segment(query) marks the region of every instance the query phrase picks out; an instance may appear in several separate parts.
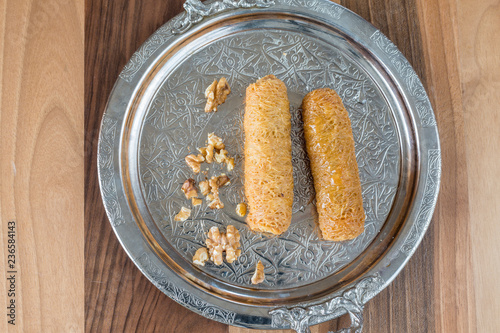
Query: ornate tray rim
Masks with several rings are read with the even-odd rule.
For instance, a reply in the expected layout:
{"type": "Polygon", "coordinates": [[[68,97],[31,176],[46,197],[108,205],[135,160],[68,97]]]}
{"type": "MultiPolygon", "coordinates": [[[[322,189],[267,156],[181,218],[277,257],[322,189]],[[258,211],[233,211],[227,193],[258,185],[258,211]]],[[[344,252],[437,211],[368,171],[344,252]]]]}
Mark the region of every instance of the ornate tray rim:
{"type": "Polygon", "coordinates": [[[108,218],[122,246],[135,264],[148,279],[163,292],[178,303],[203,316],[227,324],[254,328],[269,329],[292,328],[299,332],[307,332],[309,326],[349,313],[351,318],[351,329],[360,331],[363,323],[362,312],[364,304],[386,287],[397,275],[415,251],[429,226],[438,196],[441,171],[441,156],[437,126],[430,102],[421,83],[412,67],[394,44],[377,29],[356,14],[328,0],[230,0],[201,2],[197,0],[187,0],[184,6],[186,11],[173,18],[154,33],[134,54],[121,73],[109,98],[105,113],[102,120],[98,148],[98,174],[101,193],[108,218]],[[132,95],[136,93],[135,88],[166,45],[170,43],[194,26],[200,26],[232,14],[253,10],[270,10],[271,5],[273,10],[284,10],[320,18],[335,26],[347,25],[362,39],[368,40],[375,55],[385,60],[386,70],[395,76],[407,98],[408,107],[413,111],[420,140],[419,149],[421,165],[418,188],[408,219],[413,222],[407,229],[401,232],[394,244],[364,278],[346,285],[341,290],[309,303],[305,302],[292,307],[271,309],[267,318],[249,316],[240,304],[236,306],[226,301],[213,304],[209,301],[215,296],[193,288],[178,277],[176,272],[162,269],[161,261],[149,248],[131,214],[121,183],[121,171],[119,155],[122,128],[127,125],[123,123],[132,95]]]}

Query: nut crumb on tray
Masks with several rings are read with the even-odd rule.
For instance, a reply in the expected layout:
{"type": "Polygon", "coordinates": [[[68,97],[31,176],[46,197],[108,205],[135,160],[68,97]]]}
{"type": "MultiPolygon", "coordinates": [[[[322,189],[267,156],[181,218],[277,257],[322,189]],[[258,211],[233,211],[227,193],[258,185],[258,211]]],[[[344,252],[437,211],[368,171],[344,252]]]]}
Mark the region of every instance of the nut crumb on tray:
{"type": "Polygon", "coordinates": [[[219,137],[213,133],[214,132],[208,134],[208,144],[213,146],[213,148],[220,150],[225,148],[225,145],[220,137],[219,137]]]}
{"type": "Polygon", "coordinates": [[[215,157],[216,162],[220,164],[226,162],[228,157],[228,155],[227,157],[228,151],[224,149],[222,149],[218,152],[216,152],[214,157],[215,157]]]}
{"type": "Polygon", "coordinates": [[[197,197],[198,193],[197,192],[195,180],[191,178],[188,178],[183,184],[181,188],[185,195],[186,199],[190,200],[189,199],[197,197]]]}
{"type": "Polygon", "coordinates": [[[194,264],[204,266],[206,261],[209,259],[208,250],[205,248],[203,247],[198,249],[193,257],[193,262],[194,264]]]}
{"type": "Polygon", "coordinates": [[[207,146],[197,148],[200,154],[196,155],[189,155],[186,159],[186,161],[196,174],[199,172],[198,161],[200,165],[202,161],[210,164],[214,162],[221,164],[226,163],[228,172],[234,170],[235,162],[234,157],[229,157],[229,152],[225,149],[225,145],[220,137],[219,137],[212,132],[208,134],[207,146]],[[188,157],[192,161],[188,162],[188,157]]]}
{"type": "Polygon", "coordinates": [[[191,211],[192,210],[183,206],[180,211],[174,218],[175,221],[181,221],[181,222],[186,220],[190,217],[191,211]]]}
{"type": "Polygon", "coordinates": [[[207,196],[210,192],[210,188],[209,183],[206,179],[205,181],[201,181],[199,184],[200,188],[200,190],[204,196],[207,196]]]}
{"type": "Polygon", "coordinates": [[[192,198],[192,204],[193,206],[197,206],[202,204],[202,199],[196,198],[192,198]]]}
{"type": "Polygon", "coordinates": [[[259,284],[263,282],[265,278],[264,267],[261,261],[259,260],[256,266],[256,268],[254,274],[251,279],[251,283],[254,284],[259,284]]]}
{"type": "Polygon", "coordinates": [[[223,251],[222,236],[218,228],[214,226],[209,231],[207,235],[206,243],[210,256],[210,260],[212,260],[215,265],[222,265],[223,261],[223,251]]]}
{"type": "Polygon", "coordinates": [[[220,209],[224,208],[224,203],[220,200],[219,193],[219,188],[225,185],[230,183],[230,180],[228,176],[223,174],[219,176],[214,176],[209,180],[208,185],[211,193],[207,197],[208,202],[208,207],[212,209],[220,209]]]}
{"type": "Polygon", "coordinates": [[[226,158],[227,167],[227,171],[231,171],[233,170],[235,165],[235,161],[234,157],[230,157],[232,158],[226,158]]]}
{"type": "Polygon", "coordinates": [[[239,249],[240,245],[240,236],[239,232],[233,225],[229,225],[226,229],[226,233],[227,245],[225,246],[226,254],[226,260],[229,264],[230,263],[234,262],[240,255],[241,254],[241,250],[239,249]]]}

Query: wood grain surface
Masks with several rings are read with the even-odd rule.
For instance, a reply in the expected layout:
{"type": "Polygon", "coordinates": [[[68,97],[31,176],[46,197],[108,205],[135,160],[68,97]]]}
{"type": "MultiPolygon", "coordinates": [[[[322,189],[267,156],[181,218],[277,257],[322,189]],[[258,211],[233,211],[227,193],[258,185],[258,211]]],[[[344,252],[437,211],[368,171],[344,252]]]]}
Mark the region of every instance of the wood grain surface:
{"type": "Polygon", "coordinates": [[[1,223],[0,244],[2,278],[0,282],[0,332],[84,332],[84,254],[83,250],[84,234],[83,214],[84,194],[83,188],[84,136],[83,118],[84,24],[84,7],[82,1],[66,0],[0,0],[0,212],[1,223]],[[16,221],[16,260],[14,269],[7,267],[8,221],[16,221]],[[15,325],[7,324],[7,306],[11,299],[15,299],[16,309],[15,325]],[[6,280],[9,275],[15,275],[15,288],[6,280]]]}
{"type": "Polygon", "coordinates": [[[500,0],[479,2],[467,1],[460,3],[455,33],[458,37],[459,65],[465,128],[470,222],[473,282],[475,293],[475,309],[477,320],[477,332],[500,332],[500,284],[498,280],[500,273],[500,200],[500,93],[500,0]]]}
{"type": "Polygon", "coordinates": [[[85,169],[85,304],[85,324],[87,332],[227,332],[227,326],[204,318],[179,305],[163,294],[139,272],[121,247],[106,217],[99,191],[97,176],[97,163],[96,156],[99,127],[108,97],[121,70],[136,49],[158,28],[169,19],[180,12],[182,8],[182,1],[158,1],[154,0],[140,1],[99,1],[86,1],[85,75],[85,120],[86,142],[85,169]]]}
{"type": "MultiPolygon", "coordinates": [[[[497,254],[500,249],[496,239],[499,234],[499,154],[495,150],[499,143],[499,117],[495,107],[499,104],[500,72],[498,32],[499,26],[499,2],[488,0],[478,5],[476,1],[424,0],[347,0],[340,3],[370,21],[395,43],[412,64],[427,90],[436,114],[441,139],[443,172],[440,196],[431,226],[419,248],[394,282],[366,305],[364,332],[494,332],[500,330],[499,288],[496,280],[500,272],[500,264],[497,254]]],[[[85,131],[85,325],[88,332],[258,332],[224,325],[202,318],[172,301],[153,286],[135,267],[120,246],[106,218],[98,188],[96,158],[98,129],[108,96],[119,73],[133,53],[158,27],[182,10],[182,0],[163,1],[145,0],[117,0],[113,1],[87,0],[85,8],[85,131]]],[[[312,332],[329,332],[348,325],[348,318],[342,318],[312,328],[312,332]]]]}

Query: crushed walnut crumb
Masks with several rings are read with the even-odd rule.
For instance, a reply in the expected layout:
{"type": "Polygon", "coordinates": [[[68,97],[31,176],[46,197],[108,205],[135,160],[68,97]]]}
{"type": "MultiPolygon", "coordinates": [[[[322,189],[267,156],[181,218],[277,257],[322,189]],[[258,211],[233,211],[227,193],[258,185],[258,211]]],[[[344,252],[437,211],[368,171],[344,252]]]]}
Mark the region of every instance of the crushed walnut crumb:
{"type": "Polygon", "coordinates": [[[202,199],[196,198],[192,198],[192,204],[193,206],[197,206],[202,204],[202,199]]]}
{"type": "Polygon", "coordinates": [[[233,170],[235,165],[235,161],[234,157],[228,158],[226,156],[227,170],[227,171],[231,171],[233,170]]]}
{"type": "Polygon", "coordinates": [[[221,164],[227,161],[228,155],[227,157],[228,151],[224,149],[222,149],[215,153],[214,157],[217,163],[221,164]]]}
{"type": "Polygon", "coordinates": [[[191,209],[187,208],[183,206],[180,211],[176,216],[175,214],[174,220],[177,221],[185,221],[189,218],[191,213],[191,209]]]}
{"type": "Polygon", "coordinates": [[[220,150],[225,148],[225,145],[220,137],[219,137],[213,133],[214,132],[208,134],[208,144],[213,146],[215,149],[220,150]]]}
{"type": "Polygon", "coordinates": [[[264,267],[261,261],[259,260],[256,266],[254,274],[251,279],[251,283],[254,284],[258,284],[262,283],[265,279],[264,267]]]}
{"type": "Polygon", "coordinates": [[[200,154],[197,155],[191,154],[187,156],[186,155],[185,160],[187,164],[192,170],[196,174],[200,172],[200,167],[202,162],[204,162],[205,158],[200,154]]]}
{"type": "Polygon", "coordinates": [[[212,209],[220,209],[224,208],[224,203],[220,200],[219,193],[219,188],[225,185],[230,183],[230,180],[228,176],[223,174],[219,176],[214,176],[208,181],[210,192],[211,192],[207,197],[208,202],[208,207],[212,209]]]}
{"type": "Polygon", "coordinates": [[[185,195],[186,199],[188,199],[188,200],[192,198],[197,197],[198,193],[197,192],[195,180],[191,178],[188,178],[183,184],[181,188],[185,195]]]}
{"type": "Polygon", "coordinates": [[[193,262],[194,264],[204,266],[206,261],[209,259],[208,250],[205,248],[203,247],[198,249],[193,257],[193,262]]]}
{"type": "Polygon", "coordinates": [[[219,137],[212,132],[208,134],[207,146],[198,148],[198,150],[205,161],[210,164],[215,160],[215,162],[220,164],[227,163],[227,171],[232,171],[235,165],[234,158],[229,156],[229,152],[225,149],[225,145],[220,137],[219,137]]]}
{"type": "Polygon", "coordinates": [[[210,188],[209,183],[206,179],[205,181],[201,181],[199,184],[200,190],[203,195],[206,196],[210,193],[210,188]]]}

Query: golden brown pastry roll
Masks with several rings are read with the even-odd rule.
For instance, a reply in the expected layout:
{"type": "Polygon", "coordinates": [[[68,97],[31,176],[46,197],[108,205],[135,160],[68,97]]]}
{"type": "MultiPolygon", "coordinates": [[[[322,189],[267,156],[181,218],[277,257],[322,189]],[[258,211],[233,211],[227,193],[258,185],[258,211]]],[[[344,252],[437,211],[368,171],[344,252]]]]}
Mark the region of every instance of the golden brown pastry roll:
{"type": "Polygon", "coordinates": [[[324,240],[340,241],[352,239],[361,234],[364,230],[365,215],[362,202],[361,187],[350,120],[347,112],[338,94],[332,89],[324,88],[312,91],[305,96],[302,103],[305,139],[307,152],[310,160],[316,195],[316,204],[319,217],[319,226],[324,240]]]}
{"type": "Polygon", "coordinates": [[[290,224],[292,216],[293,190],[293,176],[291,146],[291,118],[286,87],[284,83],[272,75],[268,75],[247,87],[244,121],[245,143],[244,151],[245,157],[244,169],[245,175],[245,194],[248,201],[249,211],[247,222],[250,228],[255,231],[280,234],[287,230],[290,224]]]}

